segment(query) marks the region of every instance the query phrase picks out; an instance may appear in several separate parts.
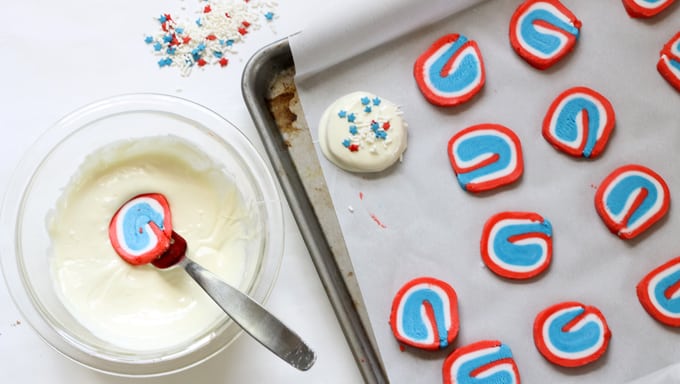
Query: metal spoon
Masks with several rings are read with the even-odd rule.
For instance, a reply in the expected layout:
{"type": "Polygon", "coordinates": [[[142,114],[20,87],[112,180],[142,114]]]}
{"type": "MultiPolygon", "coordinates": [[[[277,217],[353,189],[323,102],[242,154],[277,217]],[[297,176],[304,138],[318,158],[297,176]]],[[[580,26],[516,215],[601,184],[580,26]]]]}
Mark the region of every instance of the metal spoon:
{"type": "Polygon", "coordinates": [[[272,352],[297,369],[305,371],[312,367],[316,359],[316,355],[299,336],[287,327],[279,320],[248,296],[220,279],[215,275],[187,257],[186,256],[187,243],[180,235],[172,231],[171,244],[167,251],[151,263],[158,268],[166,268],[177,265],[182,267],[224,311],[236,323],[247,333],[272,352]]]}

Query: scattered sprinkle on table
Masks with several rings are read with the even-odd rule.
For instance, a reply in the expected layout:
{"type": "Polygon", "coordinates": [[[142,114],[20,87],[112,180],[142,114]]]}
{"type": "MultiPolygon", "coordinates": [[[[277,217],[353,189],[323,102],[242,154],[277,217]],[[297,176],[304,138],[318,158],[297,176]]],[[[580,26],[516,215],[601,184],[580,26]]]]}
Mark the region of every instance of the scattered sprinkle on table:
{"type": "Polygon", "coordinates": [[[162,13],[155,18],[160,29],[154,34],[146,35],[143,40],[150,48],[151,52],[158,57],[157,63],[160,68],[167,67],[177,67],[183,76],[188,76],[194,67],[204,67],[208,65],[218,65],[225,68],[229,63],[229,57],[237,53],[233,46],[243,42],[250,32],[257,30],[264,24],[272,23],[277,17],[276,11],[277,3],[273,1],[263,0],[214,0],[210,1],[201,0],[196,8],[196,15],[192,17],[190,23],[168,13],[162,13]]]}

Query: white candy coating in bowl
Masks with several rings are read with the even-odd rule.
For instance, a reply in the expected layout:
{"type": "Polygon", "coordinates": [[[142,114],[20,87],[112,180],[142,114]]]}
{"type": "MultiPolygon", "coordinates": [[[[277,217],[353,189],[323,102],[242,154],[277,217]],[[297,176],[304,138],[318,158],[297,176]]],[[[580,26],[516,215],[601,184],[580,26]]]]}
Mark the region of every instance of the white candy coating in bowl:
{"type": "MultiPolygon", "coordinates": [[[[282,257],[284,232],[280,197],[273,178],[265,162],[245,136],[229,122],[206,108],[183,99],[163,95],[137,94],[116,97],[91,104],[63,118],[41,136],[25,155],[8,185],[0,214],[0,263],[11,296],[26,320],[48,344],[67,357],[94,370],[125,376],[154,376],[180,371],[204,361],[227,347],[241,333],[241,329],[226,316],[220,316],[186,339],[179,337],[179,343],[160,344],[157,348],[139,348],[132,343],[120,343],[98,331],[65,301],[59,280],[54,274],[53,219],[58,205],[62,204],[59,209],[67,209],[60,200],[82,168],[99,151],[122,142],[167,145],[168,140],[175,140],[196,149],[212,162],[220,176],[233,181],[246,208],[241,215],[247,224],[249,234],[244,242],[240,278],[236,283],[239,288],[260,303],[266,300],[276,279],[282,257]]],[[[154,270],[149,265],[145,271],[129,269],[139,278],[174,272],[154,270]]],[[[110,263],[121,263],[113,255],[110,263]]],[[[144,152],[144,147],[137,145],[135,150],[144,152]]]]}

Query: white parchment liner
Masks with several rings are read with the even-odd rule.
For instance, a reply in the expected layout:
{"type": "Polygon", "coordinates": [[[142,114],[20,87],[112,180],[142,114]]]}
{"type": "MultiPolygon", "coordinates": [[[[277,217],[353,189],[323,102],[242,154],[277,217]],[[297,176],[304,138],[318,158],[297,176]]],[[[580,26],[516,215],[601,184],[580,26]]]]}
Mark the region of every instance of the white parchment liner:
{"type": "Polygon", "coordinates": [[[531,68],[512,51],[508,39],[508,22],[520,0],[460,1],[345,1],[328,16],[318,16],[316,21],[291,40],[298,76],[297,85],[314,140],[321,112],[337,97],[362,89],[402,105],[409,128],[409,145],[402,162],[383,174],[368,176],[348,173],[334,166],[317,150],[362,291],[385,365],[392,383],[441,382],[441,364],[452,348],[437,354],[400,349],[389,330],[388,319],[392,296],[410,278],[427,275],[448,281],[458,291],[461,330],[454,347],[486,339],[499,339],[512,348],[524,383],[620,383],[652,374],[637,383],[666,383],[679,369],[672,366],[662,373],[651,374],[680,360],[680,333],[653,321],[638,303],[634,287],[647,272],[680,253],[680,214],[675,207],[680,198],[680,171],[677,152],[680,141],[680,95],[661,78],[655,67],[661,47],[677,32],[680,7],[676,4],[651,22],[628,18],[619,0],[593,1],[563,1],[584,23],[576,50],[555,67],[543,72],[531,68]],[[491,215],[504,210],[537,211],[552,222],[554,230],[554,258],[551,267],[542,277],[523,284],[500,279],[483,266],[478,250],[482,226],[491,215]],[[526,166],[522,180],[509,188],[477,197],[460,189],[447,159],[446,143],[453,134],[466,127],[483,122],[500,123],[516,131],[522,142],[526,166]],[[618,166],[635,162],[654,169],[666,179],[675,202],[666,218],[638,240],[626,242],[609,233],[595,211],[592,199],[602,179],[618,166]],[[547,362],[538,353],[531,338],[535,314],[551,305],[569,299],[598,307],[607,318],[613,334],[609,350],[601,360],[582,369],[562,369],[547,362]],[[487,82],[482,92],[468,104],[452,108],[438,108],[426,102],[416,87],[411,71],[415,58],[442,34],[458,32],[478,42],[486,64],[487,82]],[[579,85],[589,86],[609,98],[617,114],[617,124],[606,151],[596,160],[576,160],[556,151],[541,136],[541,123],[550,103],[563,89],[579,85]],[[381,228],[371,216],[386,226],[381,228]]]}

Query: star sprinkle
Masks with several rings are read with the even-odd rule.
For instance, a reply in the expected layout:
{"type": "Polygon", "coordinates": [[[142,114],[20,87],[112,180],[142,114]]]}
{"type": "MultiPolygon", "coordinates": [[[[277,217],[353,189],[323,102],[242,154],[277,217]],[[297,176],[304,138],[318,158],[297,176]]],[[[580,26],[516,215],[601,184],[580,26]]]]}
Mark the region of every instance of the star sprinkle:
{"type": "Polygon", "coordinates": [[[200,0],[196,12],[198,16],[193,18],[194,22],[184,23],[180,17],[175,17],[168,13],[163,13],[154,19],[161,28],[157,34],[144,36],[144,43],[149,45],[155,55],[161,56],[158,62],[159,67],[177,67],[183,76],[188,76],[194,67],[203,67],[211,65],[227,66],[229,62],[228,55],[237,54],[233,47],[238,43],[243,43],[247,35],[260,28],[261,23],[274,21],[277,4],[274,0],[200,0]]]}
{"type": "Polygon", "coordinates": [[[357,152],[364,148],[372,153],[376,153],[376,149],[377,141],[382,141],[385,145],[389,145],[388,136],[388,131],[390,128],[390,122],[381,116],[379,105],[382,101],[377,97],[372,99],[366,96],[359,98],[360,106],[358,104],[348,109],[340,109],[337,114],[340,119],[347,121],[350,136],[342,141],[343,146],[352,152],[357,152]],[[353,108],[360,111],[363,110],[363,114],[357,114],[350,112],[353,108]]]}

